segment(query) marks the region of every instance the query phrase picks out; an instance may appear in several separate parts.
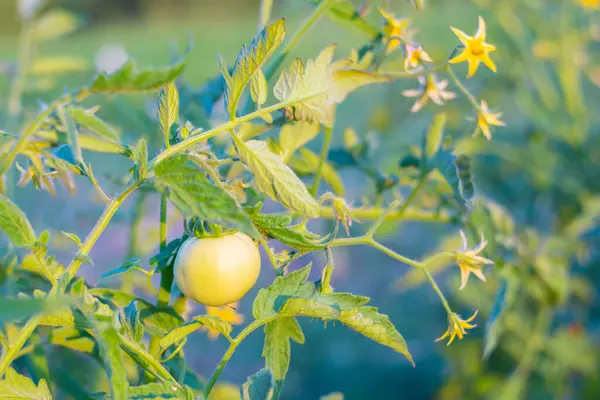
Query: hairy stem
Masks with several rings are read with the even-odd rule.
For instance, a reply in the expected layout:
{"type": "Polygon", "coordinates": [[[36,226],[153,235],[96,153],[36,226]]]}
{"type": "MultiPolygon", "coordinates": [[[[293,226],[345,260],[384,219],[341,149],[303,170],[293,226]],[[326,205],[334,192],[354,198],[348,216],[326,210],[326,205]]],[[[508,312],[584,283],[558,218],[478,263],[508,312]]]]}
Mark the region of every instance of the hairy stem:
{"type": "MultiPolygon", "coordinates": [[[[430,222],[441,222],[445,223],[450,221],[450,216],[442,212],[429,212],[418,210],[406,210],[402,213],[398,210],[386,214],[385,219],[386,221],[399,220],[404,220],[430,222]]],[[[377,220],[387,209],[380,207],[366,207],[364,208],[354,209],[350,211],[353,218],[359,221],[362,220],[377,220]]],[[[333,219],[337,218],[332,207],[321,207],[321,218],[333,219]]]]}
{"type": "Polygon", "coordinates": [[[333,127],[326,127],[324,141],[322,149],[313,184],[311,188],[311,193],[314,197],[317,195],[320,183],[322,177],[323,171],[324,166],[328,157],[330,147],[332,139],[333,127]]]}
{"type": "Polygon", "coordinates": [[[474,108],[479,115],[483,115],[481,108],[476,99],[456,76],[449,65],[446,65],[445,68],[446,71],[456,86],[465,96],[474,108]]]}

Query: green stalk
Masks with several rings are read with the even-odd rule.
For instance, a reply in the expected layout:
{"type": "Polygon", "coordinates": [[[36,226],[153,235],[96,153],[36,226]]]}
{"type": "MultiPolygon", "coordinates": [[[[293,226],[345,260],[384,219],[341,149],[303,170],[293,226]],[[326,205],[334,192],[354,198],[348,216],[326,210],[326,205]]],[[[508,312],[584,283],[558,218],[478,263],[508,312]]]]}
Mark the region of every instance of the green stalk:
{"type": "Polygon", "coordinates": [[[484,115],[481,108],[476,99],[456,76],[449,65],[446,65],[445,69],[448,74],[459,90],[463,93],[479,115],[484,115]]]}
{"type": "Polygon", "coordinates": [[[332,139],[333,127],[325,127],[325,133],[324,142],[320,156],[319,163],[316,171],[314,180],[313,185],[311,188],[311,193],[314,197],[317,195],[320,183],[322,176],[324,166],[328,157],[329,152],[332,139]]]}
{"type": "Polygon", "coordinates": [[[203,391],[203,396],[197,399],[208,399],[209,396],[213,388],[220,376],[223,370],[239,345],[249,334],[266,324],[284,316],[277,314],[273,314],[273,315],[254,321],[241,331],[231,342],[227,350],[219,362],[217,366],[211,375],[203,391]]]}
{"type": "MultiPolygon", "coordinates": [[[[137,240],[141,222],[144,215],[146,192],[141,190],[136,200],[136,204],[132,214],[131,223],[129,231],[129,241],[126,259],[132,259],[137,253],[137,240]]],[[[133,290],[133,280],[131,274],[124,274],[121,286],[121,291],[130,292],[133,290]]]]}
{"type": "MultiPolygon", "coordinates": [[[[157,298],[157,308],[168,308],[173,280],[173,267],[169,266],[161,272],[160,286],[157,298]]],[[[160,251],[163,251],[167,245],[167,196],[163,193],[161,196],[160,213],[160,225],[159,229],[160,245],[160,251]]],[[[149,350],[151,354],[155,354],[158,349],[160,338],[156,336],[153,336],[150,341],[149,350]]]]}

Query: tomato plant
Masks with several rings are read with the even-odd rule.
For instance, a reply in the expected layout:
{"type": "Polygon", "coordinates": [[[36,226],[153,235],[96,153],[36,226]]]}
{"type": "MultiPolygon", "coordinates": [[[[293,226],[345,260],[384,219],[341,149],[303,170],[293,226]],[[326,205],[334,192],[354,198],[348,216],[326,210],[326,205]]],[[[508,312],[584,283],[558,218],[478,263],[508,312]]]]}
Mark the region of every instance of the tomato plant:
{"type": "MultiPolygon", "coordinates": [[[[408,345],[394,321],[366,296],[336,290],[336,248],[369,247],[412,269],[399,282],[403,288],[426,282],[439,302],[447,329],[433,334],[452,348],[486,318],[484,339],[475,352],[464,351],[450,359],[458,365],[441,395],[475,398],[497,392],[506,398],[525,398],[529,378],[535,371],[550,381],[573,373],[594,374],[594,362],[579,362],[592,347],[589,341],[554,318],[561,308],[575,314],[570,297],[586,301],[589,287],[572,273],[572,262],[589,248],[584,234],[593,229],[598,210],[594,187],[572,171],[571,158],[558,158],[560,148],[581,155],[590,143],[590,116],[584,106],[585,94],[577,89],[582,73],[554,52],[555,75],[545,76],[546,69],[518,70],[505,75],[496,64],[498,53],[509,54],[516,62],[530,56],[510,22],[520,20],[512,1],[494,5],[478,0],[483,9],[498,7],[504,34],[513,38],[511,49],[495,45],[497,30],[490,30],[483,16],[472,20],[473,32],[449,26],[453,42],[440,57],[419,43],[410,18],[401,18],[382,4],[375,19],[345,0],[314,0],[311,15],[289,35],[286,20],[271,17],[273,1],[261,1],[259,32],[232,63],[217,54],[218,74],[197,89],[183,80],[192,45],[167,68],[142,70],[130,59],[93,77],[91,83],[70,90],[29,115],[22,105],[25,82],[35,74],[51,73],[58,62],[36,55],[45,40],[75,29],[75,19],[67,11],[32,5],[23,15],[22,46],[0,143],[0,229],[8,240],[2,252],[0,398],[34,397],[215,399],[231,395],[231,387],[218,385],[222,372],[247,337],[262,329],[264,366],[232,394],[250,400],[280,398],[291,361],[291,340],[301,345],[306,340],[299,318],[340,324],[402,356],[406,364],[416,364],[408,345]],[[390,168],[383,168],[379,151],[392,139],[377,131],[362,136],[338,114],[338,107],[356,90],[390,88],[399,80],[408,81],[403,96],[415,99],[403,112],[432,112],[417,145],[388,153],[390,168]],[[92,187],[104,209],[84,239],[70,232],[61,232],[78,250],[64,266],[51,253],[52,232],[39,229],[13,199],[16,188],[28,185],[54,195],[57,183],[73,193],[78,183],[92,187]],[[495,152],[527,174],[533,189],[520,191],[556,204],[554,227],[521,221],[475,188],[473,158],[495,152]],[[471,79],[485,69],[495,72],[488,85],[511,83],[534,123],[533,131],[556,128],[551,143],[532,133],[528,146],[543,148],[546,158],[531,160],[519,145],[502,148],[495,135],[506,125],[492,95],[472,89],[471,79]],[[95,286],[78,274],[83,264],[94,265],[90,252],[128,199],[137,195],[129,257],[119,266],[111,266],[95,286]],[[106,96],[124,96],[148,92],[156,105],[154,127],[160,139],[125,138],[117,127],[98,113],[106,96]],[[398,222],[435,223],[454,231],[434,252],[411,259],[383,243],[383,235],[398,222]],[[70,376],[53,380],[43,346],[52,345],[97,361],[104,371],[107,386],[98,390],[80,384],[70,376]],[[345,53],[332,43],[309,59],[294,58],[297,47],[319,20],[327,18],[367,38],[345,53]],[[228,348],[207,379],[188,368],[184,349],[196,330],[227,339],[228,348]],[[135,236],[151,236],[139,226],[146,196],[158,197],[156,251],[147,262],[140,257],[135,236]],[[92,169],[91,153],[124,158],[128,171],[114,180],[117,190],[108,190],[92,169]],[[477,371],[483,377],[479,386],[464,385],[481,358],[500,357],[510,354],[509,372],[477,371]],[[343,170],[355,171],[369,183],[360,201],[347,193],[343,170]],[[260,286],[253,300],[247,296],[268,264],[274,272],[274,282],[260,286]],[[565,187],[539,175],[540,164],[567,176],[565,187]],[[235,309],[239,301],[253,302],[251,320],[238,330],[246,318],[235,309]],[[573,199],[566,188],[591,188],[589,196],[573,199]],[[192,301],[206,306],[204,314],[190,315],[192,301]],[[120,287],[103,287],[108,277],[119,277],[120,287]],[[575,362],[564,351],[564,343],[574,343],[575,362]],[[451,268],[450,285],[440,284],[443,270],[451,268]],[[532,84],[519,86],[517,73],[524,73],[532,84]],[[183,232],[175,236],[169,228],[183,222],[183,232]],[[468,314],[460,315],[457,302],[468,305],[468,314]],[[462,99],[469,111],[453,106],[462,99]],[[545,84],[558,80],[559,89],[545,84]]],[[[567,35],[561,49],[580,49],[589,43],[567,35]]],[[[425,2],[412,0],[411,13],[429,12],[425,2]]],[[[533,2],[527,18],[540,18],[541,2],[533,2]]],[[[60,59],[59,68],[79,68],[77,61],[60,59]]],[[[584,163],[585,171],[597,171],[596,163],[584,163]]]]}

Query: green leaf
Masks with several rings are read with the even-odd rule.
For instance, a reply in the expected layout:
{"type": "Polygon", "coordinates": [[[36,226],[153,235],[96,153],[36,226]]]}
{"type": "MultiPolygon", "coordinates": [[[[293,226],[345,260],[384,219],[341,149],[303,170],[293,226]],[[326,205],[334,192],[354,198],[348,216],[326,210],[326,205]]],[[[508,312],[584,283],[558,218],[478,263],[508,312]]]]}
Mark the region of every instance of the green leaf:
{"type": "Polygon", "coordinates": [[[483,359],[488,359],[491,354],[497,346],[501,333],[502,333],[501,318],[506,307],[507,302],[508,282],[507,280],[501,280],[500,285],[497,291],[491,311],[486,323],[483,354],[483,359]]]}
{"type": "Polygon", "coordinates": [[[284,39],[285,31],[284,20],[281,19],[265,27],[254,39],[248,48],[243,47],[238,56],[235,63],[231,80],[227,88],[225,99],[230,116],[235,117],[236,108],[244,89],[248,84],[257,71],[261,68],[262,64],[271,56],[284,39]]]}
{"type": "Polygon", "coordinates": [[[222,320],[216,316],[212,315],[201,315],[194,317],[193,320],[173,329],[166,334],[160,341],[158,354],[162,353],[171,345],[178,343],[192,333],[199,329],[200,327],[205,326],[216,330],[230,340],[231,340],[230,333],[231,335],[232,328],[231,324],[222,320]]]}
{"type": "Polygon", "coordinates": [[[118,332],[113,327],[109,327],[99,324],[95,324],[93,331],[100,350],[100,355],[104,365],[109,381],[112,400],[127,400],[129,384],[127,379],[127,375],[124,364],[123,352],[120,346],[120,340],[118,332]]]}
{"type": "Polygon", "coordinates": [[[2,306],[0,309],[0,323],[3,323],[18,320],[38,314],[46,312],[56,312],[57,309],[69,306],[75,301],[67,296],[53,296],[42,299],[33,299],[29,298],[21,299],[15,299],[0,297],[0,303],[2,306]]]}
{"type": "Polygon", "coordinates": [[[355,309],[341,311],[338,320],[342,323],[350,328],[380,344],[387,346],[402,354],[414,365],[414,362],[404,339],[389,320],[388,316],[378,313],[377,307],[363,306],[355,309]]]}
{"type": "Polygon", "coordinates": [[[163,383],[159,383],[155,382],[139,386],[129,387],[129,399],[145,400],[154,399],[158,400],[161,399],[165,399],[190,400],[194,398],[194,395],[190,388],[184,387],[183,389],[175,388],[171,385],[163,383]]]}
{"type": "Polygon", "coordinates": [[[124,330],[124,334],[128,337],[135,342],[139,343],[142,341],[144,333],[144,329],[143,325],[140,320],[140,311],[137,306],[137,301],[133,300],[129,305],[124,308],[120,309],[118,315],[120,323],[124,330]]]}
{"type": "Polygon", "coordinates": [[[257,233],[252,224],[249,217],[245,214],[233,197],[222,188],[214,184],[210,183],[204,172],[194,163],[189,155],[184,154],[167,158],[156,167],[156,179],[155,184],[160,193],[167,193],[170,200],[182,213],[186,218],[197,217],[208,222],[227,226],[244,232],[256,238],[257,233]]]}
{"type": "MultiPolygon", "coordinates": [[[[378,29],[372,25],[358,13],[353,4],[348,0],[337,0],[328,8],[328,16],[334,21],[363,33],[372,38],[375,38],[381,34],[378,29]]],[[[313,0],[313,3],[317,4],[327,0],[313,0]]]]}
{"type": "Polygon", "coordinates": [[[277,277],[273,283],[267,288],[260,289],[253,303],[252,312],[254,319],[260,319],[276,313],[275,302],[279,296],[297,297],[308,296],[314,291],[315,285],[311,282],[306,282],[310,272],[312,263],[300,269],[282,277],[277,277]]]}
{"type": "Polygon", "coordinates": [[[30,247],[34,245],[36,241],[36,235],[31,225],[23,211],[6,196],[0,195],[0,229],[5,232],[12,243],[18,247],[30,247]]]}
{"type": "Polygon", "coordinates": [[[278,382],[283,381],[288,371],[291,357],[291,352],[290,339],[300,344],[304,343],[305,338],[301,328],[297,321],[294,317],[286,317],[266,324],[264,329],[265,333],[265,340],[263,348],[262,355],[265,359],[265,364],[272,372],[274,379],[278,382]]]}
{"type": "Polygon", "coordinates": [[[299,122],[286,124],[280,129],[279,143],[281,150],[281,157],[283,162],[287,164],[287,161],[293,154],[297,150],[315,138],[318,134],[320,130],[319,125],[308,122],[300,121],[299,122]]]}
{"type": "Polygon", "coordinates": [[[264,74],[261,69],[258,69],[252,77],[250,85],[250,91],[252,99],[256,103],[259,109],[267,100],[268,94],[268,86],[267,81],[264,74]]]}
{"type": "Polygon", "coordinates": [[[174,328],[179,326],[184,323],[183,319],[171,308],[158,308],[152,304],[129,293],[114,289],[104,288],[94,288],[89,290],[90,294],[101,298],[105,301],[111,303],[117,308],[125,307],[133,301],[137,301],[137,307],[140,311],[140,319],[146,330],[149,334],[162,337],[174,328]]]}
{"type": "Polygon", "coordinates": [[[0,380],[0,399],[17,400],[52,400],[52,396],[45,380],[41,378],[36,387],[35,383],[32,380],[24,376],[20,375],[13,369],[9,367],[6,372],[5,380],[0,380]]]}
{"type": "Polygon", "coordinates": [[[443,140],[444,134],[444,128],[446,121],[446,114],[443,112],[438,112],[435,116],[427,131],[426,140],[426,146],[425,153],[428,158],[432,157],[437,153],[441,146],[443,140]]]}
{"type": "Polygon", "coordinates": [[[76,127],[75,123],[71,117],[69,107],[65,108],[59,105],[57,108],[57,113],[60,119],[62,124],[66,127],[67,133],[66,132],[67,142],[75,160],[76,161],[75,165],[79,165],[83,164],[83,160],[79,140],[79,134],[76,127]]]}
{"type": "Polygon", "coordinates": [[[282,71],[281,75],[274,88],[275,97],[282,102],[294,102],[295,104],[286,108],[287,116],[297,120],[314,121],[320,122],[330,128],[333,124],[335,105],[343,102],[349,93],[367,84],[390,81],[389,77],[355,69],[352,60],[345,59],[332,62],[335,48],[335,44],[324,49],[315,60],[309,60],[305,66],[299,58],[295,60],[288,71],[282,71]]]}
{"type": "Polygon", "coordinates": [[[246,400],[270,400],[273,398],[274,388],[274,382],[273,375],[269,369],[263,368],[253,375],[249,377],[242,387],[243,399],[246,400]]]}
{"type": "Polygon", "coordinates": [[[69,239],[76,245],[79,247],[83,246],[82,245],[81,239],[75,234],[63,231],[60,232],[69,239]]]}
{"type": "Polygon", "coordinates": [[[111,142],[120,142],[120,135],[109,125],[106,122],[94,115],[94,110],[87,110],[82,108],[70,107],[69,111],[72,118],[77,124],[86,129],[111,142]]]}
{"type": "MultiPolygon", "coordinates": [[[[82,149],[84,149],[96,152],[120,154],[132,159],[132,152],[129,147],[111,142],[88,135],[80,134],[79,137],[79,143],[82,149]]],[[[56,131],[39,130],[34,135],[45,140],[54,145],[57,145],[61,143],[59,139],[59,135],[56,131]]]]}
{"type": "Polygon", "coordinates": [[[138,258],[134,258],[127,260],[120,266],[101,275],[99,279],[104,279],[113,276],[125,273],[131,270],[139,270],[147,274],[149,273],[143,269],[141,265],[141,260],[138,258]]]}
{"type": "Polygon", "coordinates": [[[278,201],[287,208],[291,210],[296,211],[307,217],[318,217],[320,214],[320,206],[314,198],[309,192],[305,185],[294,173],[288,166],[283,163],[280,157],[269,150],[266,142],[254,140],[249,141],[245,143],[234,136],[234,140],[240,157],[254,175],[258,188],[264,193],[273,199],[278,201]]]}
{"type": "Polygon", "coordinates": [[[176,85],[172,82],[160,91],[159,97],[158,118],[161,129],[167,139],[170,137],[171,127],[178,120],[179,114],[179,94],[176,85]]]}
{"type": "Polygon", "coordinates": [[[264,236],[278,240],[284,244],[302,252],[308,252],[323,249],[329,245],[334,240],[337,233],[337,227],[328,235],[323,237],[319,237],[308,231],[304,225],[288,226],[292,221],[290,217],[286,215],[268,214],[262,214],[253,210],[249,210],[249,213],[255,226],[261,233],[264,236]]]}
{"type": "Polygon", "coordinates": [[[105,72],[100,73],[93,81],[88,88],[83,90],[79,96],[84,96],[88,94],[105,93],[128,93],[150,91],[157,90],[178,78],[184,70],[186,58],[165,69],[161,69],[147,70],[139,72],[135,71],[135,65],[134,61],[130,60],[123,64],[118,70],[113,73],[109,74],[105,72]]]}

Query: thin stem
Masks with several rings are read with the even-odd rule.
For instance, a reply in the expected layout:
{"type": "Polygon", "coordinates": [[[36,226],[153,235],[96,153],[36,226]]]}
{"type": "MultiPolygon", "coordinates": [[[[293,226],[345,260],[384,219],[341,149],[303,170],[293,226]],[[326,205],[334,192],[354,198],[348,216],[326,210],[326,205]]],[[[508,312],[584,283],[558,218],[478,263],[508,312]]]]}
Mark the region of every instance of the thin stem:
{"type": "Polygon", "coordinates": [[[279,314],[273,314],[273,315],[260,319],[254,321],[250,324],[237,335],[236,338],[232,340],[229,347],[219,362],[209,379],[204,388],[202,397],[198,397],[197,399],[208,399],[209,395],[220,376],[224,368],[241,342],[250,334],[257,329],[266,324],[284,316],[279,314]]]}
{"type": "Polygon", "coordinates": [[[267,240],[261,235],[259,240],[272,265],[275,270],[278,268],[277,261],[270,248],[269,247],[267,240]]]}
{"type": "Polygon", "coordinates": [[[320,183],[322,177],[323,171],[324,166],[328,157],[330,147],[332,139],[333,127],[325,127],[325,134],[324,141],[317,168],[315,175],[313,184],[311,188],[311,193],[314,197],[317,195],[320,183]]]}
{"type": "Polygon", "coordinates": [[[312,13],[297,30],[278,56],[272,61],[265,71],[265,76],[268,82],[271,79],[279,67],[290,53],[295,49],[300,41],[305,35],[336,0],[322,0],[318,7],[315,8],[312,13]]]}
{"type": "Polygon", "coordinates": [[[415,200],[427,181],[427,179],[428,173],[424,173],[421,177],[419,181],[415,187],[411,192],[409,196],[404,202],[398,212],[399,216],[402,216],[413,201],[415,200]]]}
{"type": "Polygon", "coordinates": [[[243,123],[260,117],[264,115],[295,104],[309,100],[324,94],[322,93],[317,93],[301,98],[293,99],[275,104],[234,119],[217,127],[201,133],[201,129],[197,129],[191,132],[189,137],[185,140],[174,145],[157,155],[149,164],[149,170],[153,168],[162,161],[167,158],[190,148],[199,143],[224,132],[230,131],[235,127],[243,123]]]}
{"type": "Polygon", "coordinates": [[[394,79],[412,79],[443,71],[447,68],[447,64],[437,66],[433,67],[424,69],[414,72],[410,72],[394,70],[380,70],[379,73],[390,77],[394,79]]]}
{"type": "Polygon", "coordinates": [[[383,212],[381,214],[372,225],[369,230],[365,235],[366,237],[373,238],[374,235],[376,231],[386,219],[388,215],[392,213],[398,206],[400,202],[396,200],[391,203],[387,209],[383,212]]]}
{"type": "Polygon", "coordinates": [[[163,382],[168,383],[177,387],[180,388],[181,386],[178,381],[174,378],[162,364],[148,352],[137,344],[122,336],[121,344],[129,351],[136,354],[138,359],[144,362],[144,368],[146,369],[150,368],[163,382]]]}
{"type": "Polygon", "coordinates": [[[3,376],[7,369],[20,352],[20,351],[28,339],[37,327],[43,315],[39,314],[30,318],[26,323],[19,331],[19,335],[7,350],[6,348],[5,351],[0,359],[0,378],[3,376]]]}
{"type": "Polygon", "coordinates": [[[423,264],[400,254],[387,247],[376,241],[370,238],[368,238],[365,244],[366,244],[397,260],[404,263],[417,268],[422,269],[424,268],[423,264]]]}
{"type": "MultiPolygon", "coordinates": [[[[402,214],[398,211],[391,212],[385,216],[385,221],[396,220],[405,220],[429,222],[449,222],[451,217],[447,214],[442,212],[429,212],[418,210],[405,210],[402,214]]],[[[381,207],[368,207],[355,209],[350,211],[353,218],[357,220],[376,220],[387,210],[381,207]]],[[[321,207],[321,218],[333,219],[337,218],[332,207],[321,207]]]]}
{"type": "Polygon", "coordinates": [[[261,4],[259,14],[259,18],[258,29],[259,33],[267,24],[271,18],[271,15],[274,1],[272,0],[261,0],[261,4]]]}
{"type": "Polygon", "coordinates": [[[445,68],[446,71],[455,84],[458,89],[464,94],[475,109],[479,115],[484,115],[476,99],[456,76],[449,65],[446,65],[445,68]]]}

